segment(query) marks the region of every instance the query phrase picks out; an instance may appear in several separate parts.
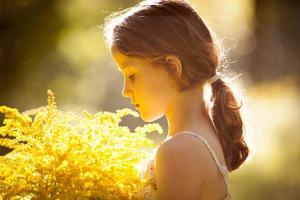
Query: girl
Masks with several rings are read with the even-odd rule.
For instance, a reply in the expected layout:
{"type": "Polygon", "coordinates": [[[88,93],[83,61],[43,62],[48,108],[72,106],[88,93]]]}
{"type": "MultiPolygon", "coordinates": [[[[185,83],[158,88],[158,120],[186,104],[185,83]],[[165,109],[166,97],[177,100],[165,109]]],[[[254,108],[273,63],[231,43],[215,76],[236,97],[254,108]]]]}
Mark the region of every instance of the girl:
{"type": "Polygon", "coordinates": [[[132,103],[140,113],[141,118],[148,123],[166,116],[168,124],[168,138],[158,147],[154,158],[148,165],[146,174],[149,178],[149,185],[136,195],[136,199],[181,200],[217,200],[230,199],[227,177],[228,173],[236,169],[244,162],[248,155],[248,148],[243,137],[243,123],[238,105],[233,93],[228,84],[222,81],[221,75],[217,72],[221,62],[219,51],[208,28],[190,4],[182,0],[146,0],[131,8],[113,14],[106,18],[104,33],[113,58],[124,78],[123,96],[130,98],[132,103]],[[212,91],[211,102],[205,102],[204,85],[210,84],[212,91]]]}

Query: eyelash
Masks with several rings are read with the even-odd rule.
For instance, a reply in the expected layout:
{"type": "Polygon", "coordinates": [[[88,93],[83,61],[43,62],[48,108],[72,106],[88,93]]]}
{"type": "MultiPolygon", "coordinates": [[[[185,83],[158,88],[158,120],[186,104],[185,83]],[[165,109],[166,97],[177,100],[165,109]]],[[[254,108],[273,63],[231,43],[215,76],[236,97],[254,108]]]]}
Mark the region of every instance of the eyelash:
{"type": "Polygon", "coordinates": [[[133,80],[135,78],[135,74],[129,76],[128,75],[129,79],[133,80]]]}

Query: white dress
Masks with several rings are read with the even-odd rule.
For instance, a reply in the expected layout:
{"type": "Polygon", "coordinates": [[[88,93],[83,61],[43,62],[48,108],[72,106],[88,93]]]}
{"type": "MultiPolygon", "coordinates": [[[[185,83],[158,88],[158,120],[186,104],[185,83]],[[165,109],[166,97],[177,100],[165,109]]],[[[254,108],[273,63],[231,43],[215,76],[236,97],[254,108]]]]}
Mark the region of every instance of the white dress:
{"type": "MultiPolygon", "coordinates": [[[[142,177],[146,179],[147,183],[145,187],[137,193],[136,198],[136,200],[157,200],[156,192],[157,190],[157,186],[154,172],[155,160],[153,157],[148,163],[146,169],[142,174],[142,177]]],[[[220,200],[230,200],[231,196],[229,192],[228,193],[229,185],[228,178],[229,172],[226,165],[221,165],[217,158],[217,157],[213,149],[203,137],[192,132],[188,131],[181,131],[176,134],[182,134],[184,133],[195,137],[200,139],[207,147],[213,158],[219,170],[219,171],[224,177],[225,182],[227,190],[227,194],[220,200]]]]}

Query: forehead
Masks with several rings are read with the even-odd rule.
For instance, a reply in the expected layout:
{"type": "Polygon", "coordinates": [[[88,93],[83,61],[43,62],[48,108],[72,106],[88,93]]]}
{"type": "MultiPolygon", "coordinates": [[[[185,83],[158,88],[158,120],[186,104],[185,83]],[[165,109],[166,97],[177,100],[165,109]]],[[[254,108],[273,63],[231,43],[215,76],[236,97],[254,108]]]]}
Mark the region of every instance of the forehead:
{"type": "Polygon", "coordinates": [[[145,59],[137,57],[130,57],[119,52],[116,48],[112,48],[111,51],[112,55],[118,66],[119,70],[120,71],[133,69],[137,68],[137,66],[141,67],[148,63],[147,60],[148,59],[145,59]]]}

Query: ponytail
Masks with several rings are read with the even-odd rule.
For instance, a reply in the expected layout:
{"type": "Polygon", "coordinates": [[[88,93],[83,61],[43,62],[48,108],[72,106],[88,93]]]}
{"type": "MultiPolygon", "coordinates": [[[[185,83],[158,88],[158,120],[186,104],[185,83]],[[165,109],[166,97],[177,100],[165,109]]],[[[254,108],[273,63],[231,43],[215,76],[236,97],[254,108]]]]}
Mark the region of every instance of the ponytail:
{"type": "Polygon", "coordinates": [[[212,93],[211,100],[212,101],[211,116],[217,132],[217,135],[221,143],[224,154],[227,167],[230,172],[238,168],[246,159],[248,155],[249,151],[248,147],[244,140],[243,133],[243,123],[240,112],[240,108],[242,107],[242,101],[240,106],[238,106],[236,99],[230,87],[224,82],[220,79],[219,79],[211,84],[212,89],[212,93]]]}
{"type": "MultiPolygon", "coordinates": [[[[217,71],[217,66],[219,66],[219,54],[213,40],[212,33],[192,6],[185,1],[177,0],[158,0],[156,1],[150,1],[145,4],[143,3],[124,12],[118,12],[108,17],[105,23],[104,32],[109,47],[115,46],[119,51],[128,56],[146,57],[151,58],[158,56],[164,56],[170,54],[176,55],[183,62],[182,75],[178,83],[180,87],[180,91],[186,90],[203,84],[211,75],[211,73],[217,71]]],[[[227,167],[231,171],[238,168],[244,162],[248,155],[248,148],[243,138],[243,124],[237,103],[231,90],[221,79],[211,83],[212,89],[212,120],[215,125],[224,153],[227,167]]]]}

